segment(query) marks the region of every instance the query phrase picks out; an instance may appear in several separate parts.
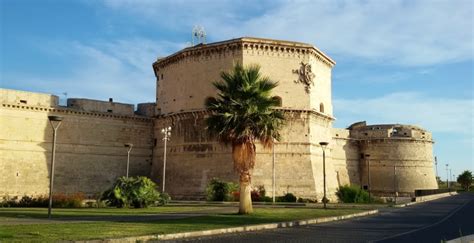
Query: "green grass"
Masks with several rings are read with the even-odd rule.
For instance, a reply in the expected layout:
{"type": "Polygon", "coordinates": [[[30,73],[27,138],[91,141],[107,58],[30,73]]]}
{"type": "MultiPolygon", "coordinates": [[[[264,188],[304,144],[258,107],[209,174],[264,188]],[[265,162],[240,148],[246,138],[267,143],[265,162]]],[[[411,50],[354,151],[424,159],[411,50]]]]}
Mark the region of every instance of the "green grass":
{"type": "MultiPolygon", "coordinates": [[[[299,208],[256,208],[254,214],[250,215],[239,215],[230,213],[226,214],[214,214],[203,216],[180,219],[173,219],[149,221],[131,222],[116,222],[112,219],[98,222],[50,223],[15,225],[1,224],[3,220],[7,220],[16,217],[28,217],[41,218],[38,214],[39,212],[44,213],[37,209],[0,209],[0,241],[36,241],[82,240],[99,239],[158,234],[183,232],[231,227],[246,225],[297,220],[330,216],[342,215],[360,212],[363,210],[357,209],[331,209],[325,210],[321,209],[299,208]]],[[[157,211],[175,209],[178,207],[163,207],[165,208],[138,209],[56,209],[55,213],[61,214],[63,218],[72,218],[85,215],[86,214],[100,216],[141,215],[152,213],[157,213],[157,211]]],[[[196,207],[187,207],[188,210],[195,211],[196,207]]],[[[184,210],[180,206],[178,210],[184,210]]]]}
{"type": "MultiPolygon", "coordinates": [[[[77,208],[73,209],[57,208],[52,208],[52,218],[65,218],[84,217],[117,216],[144,215],[168,213],[178,213],[195,212],[215,208],[217,207],[183,206],[164,206],[160,207],[155,207],[136,209],[108,208],[77,208]]],[[[0,217],[18,217],[41,218],[47,218],[47,208],[0,208],[0,217]]]]}

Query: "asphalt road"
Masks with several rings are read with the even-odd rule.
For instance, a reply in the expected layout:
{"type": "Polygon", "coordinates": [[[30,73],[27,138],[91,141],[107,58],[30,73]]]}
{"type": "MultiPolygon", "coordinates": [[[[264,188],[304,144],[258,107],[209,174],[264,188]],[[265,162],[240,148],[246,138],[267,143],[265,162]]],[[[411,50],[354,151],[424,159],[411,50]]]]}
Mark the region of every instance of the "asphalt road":
{"type": "Polygon", "coordinates": [[[439,242],[453,239],[463,236],[474,234],[474,193],[458,195],[418,204],[403,208],[390,208],[382,209],[378,215],[329,223],[254,232],[223,235],[212,237],[185,239],[184,242],[223,242],[227,243],[234,242],[439,242]]]}

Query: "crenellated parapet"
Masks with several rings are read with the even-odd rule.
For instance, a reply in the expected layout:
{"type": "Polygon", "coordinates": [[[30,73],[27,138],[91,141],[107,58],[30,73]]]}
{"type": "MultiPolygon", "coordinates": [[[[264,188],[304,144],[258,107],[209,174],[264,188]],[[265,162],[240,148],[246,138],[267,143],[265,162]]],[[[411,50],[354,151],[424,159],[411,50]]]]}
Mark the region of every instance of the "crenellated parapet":
{"type": "Polygon", "coordinates": [[[181,61],[187,59],[206,58],[219,57],[228,54],[234,55],[238,52],[243,52],[261,55],[275,55],[281,57],[290,57],[301,58],[301,56],[308,55],[312,56],[321,61],[330,67],[335,66],[335,61],[330,58],[317,48],[311,45],[305,43],[257,38],[244,37],[208,44],[201,44],[186,48],[167,57],[158,59],[153,65],[156,75],[159,70],[167,66],[181,61]]]}
{"type": "Polygon", "coordinates": [[[365,140],[369,141],[378,140],[388,141],[393,140],[399,140],[403,141],[410,140],[417,140],[429,142],[433,142],[431,133],[426,130],[419,127],[411,125],[393,124],[367,125],[363,122],[359,123],[355,123],[348,128],[350,135],[351,139],[365,140]]]}

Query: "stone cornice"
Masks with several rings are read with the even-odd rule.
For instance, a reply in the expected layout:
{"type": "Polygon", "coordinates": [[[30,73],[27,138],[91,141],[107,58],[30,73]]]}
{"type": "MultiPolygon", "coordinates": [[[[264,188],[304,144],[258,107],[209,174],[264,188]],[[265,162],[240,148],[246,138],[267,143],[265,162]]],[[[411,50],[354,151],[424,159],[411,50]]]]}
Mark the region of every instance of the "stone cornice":
{"type": "Polygon", "coordinates": [[[203,55],[208,56],[216,54],[221,54],[229,52],[235,53],[235,51],[250,50],[257,50],[263,53],[268,53],[277,52],[295,56],[298,55],[314,55],[315,57],[331,67],[335,65],[335,61],[333,60],[317,48],[309,44],[297,42],[275,40],[259,38],[245,37],[207,44],[201,44],[183,49],[167,57],[159,59],[152,64],[155,72],[159,69],[188,57],[194,57],[203,55]]]}
{"type": "Polygon", "coordinates": [[[99,112],[92,112],[80,111],[66,108],[58,107],[49,107],[33,106],[23,105],[5,104],[1,104],[1,108],[21,110],[31,111],[38,112],[42,112],[61,113],[69,115],[76,115],[103,118],[127,119],[133,120],[137,120],[139,121],[150,122],[154,119],[146,117],[133,115],[134,116],[121,115],[99,112]]]}
{"type": "Polygon", "coordinates": [[[377,143],[396,142],[421,142],[426,143],[426,142],[430,143],[434,143],[434,141],[433,140],[423,139],[418,139],[411,137],[405,137],[407,138],[401,137],[390,137],[386,138],[371,138],[359,139],[351,138],[351,140],[353,140],[357,141],[361,143],[367,143],[365,144],[372,143],[377,143]]]}
{"type": "MultiPolygon", "coordinates": [[[[186,111],[175,113],[164,114],[156,116],[156,118],[161,119],[172,118],[170,119],[183,118],[187,118],[191,116],[195,117],[200,116],[204,116],[210,113],[209,112],[209,111],[205,109],[195,109],[197,110],[186,111]]],[[[319,112],[315,110],[303,109],[278,108],[275,109],[285,112],[283,113],[307,113],[311,115],[313,115],[324,118],[325,119],[333,121],[335,118],[326,114],[319,112]]]]}

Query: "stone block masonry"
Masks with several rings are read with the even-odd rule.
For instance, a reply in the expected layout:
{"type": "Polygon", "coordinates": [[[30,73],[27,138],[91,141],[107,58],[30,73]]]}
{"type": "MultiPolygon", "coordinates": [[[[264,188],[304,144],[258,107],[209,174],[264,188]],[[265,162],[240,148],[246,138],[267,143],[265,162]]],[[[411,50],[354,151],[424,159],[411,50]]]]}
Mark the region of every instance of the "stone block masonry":
{"type": "Polygon", "coordinates": [[[153,138],[152,130],[153,124],[152,119],[145,117],[116,115],[104,113],[80,111],[56,106],[49,106],[49,103],[40,103],[36,106],[1,103],[0,108],[0,169],[1,173],[0,182],[0,196],[47,195],[49,186],[49,176],[52,140],[52,129],[46,116],[51,115],[63,116],[64,119],[58,131],[57,149],[55,171],[55,192],[69,193],[82,192],[91,195],[104,190],[110,186],[117,177],[125,175],[126,171],[127,152],[124,143],[130,143],[134,144],[130,160],[130,175],[142,175],[149,176],[151,165],[153,138]]]}

